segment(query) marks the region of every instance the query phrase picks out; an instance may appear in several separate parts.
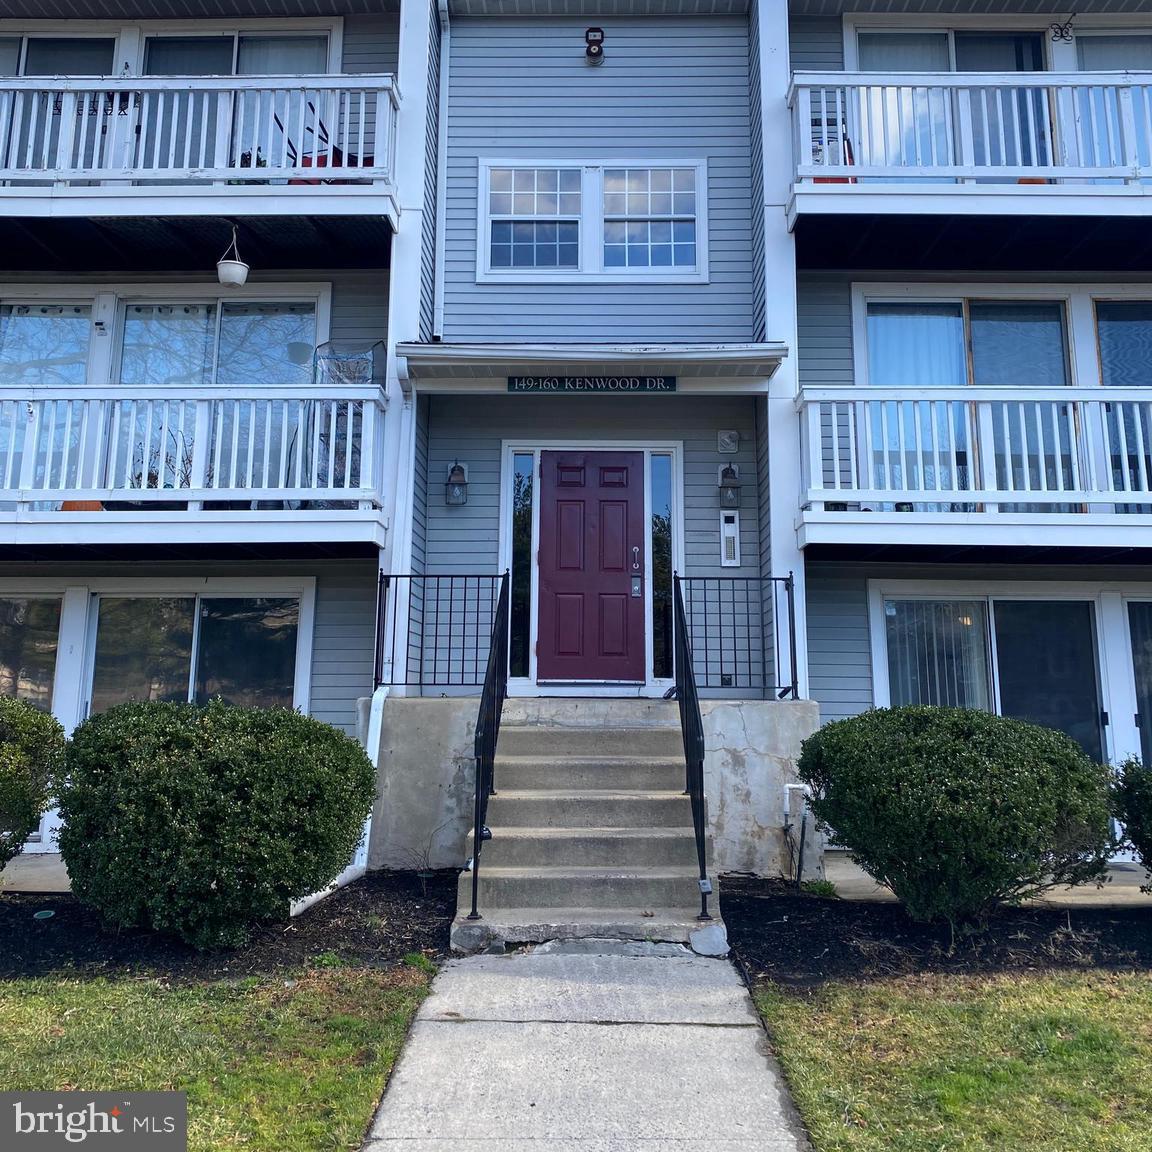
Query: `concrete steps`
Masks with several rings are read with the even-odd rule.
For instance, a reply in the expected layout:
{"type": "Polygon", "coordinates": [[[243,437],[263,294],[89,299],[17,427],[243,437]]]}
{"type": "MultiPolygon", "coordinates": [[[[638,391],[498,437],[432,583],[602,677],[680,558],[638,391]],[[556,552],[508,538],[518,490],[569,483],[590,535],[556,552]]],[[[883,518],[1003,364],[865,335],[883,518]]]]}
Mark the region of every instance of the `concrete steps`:
{"type": "MultiPolygon", "coordinates": [[[[479,921],[465,919],[471,904],[472,872],[461,874],[457,919],[451,939],[458,950],[475,951],[497,941],[512,943],[561,938],[657,939],[689,942],[700,927],[698,869],[689,798],[683,795],[684,763],[677,707],[662,700],[512,700],[505,705],[495,765],[496,794],[489,801],[487,822],[493,836],[482,847],[478,887],[479,921]]],[[[710,907],[718,925],[718,903],[714,896],[710,907]]]]}

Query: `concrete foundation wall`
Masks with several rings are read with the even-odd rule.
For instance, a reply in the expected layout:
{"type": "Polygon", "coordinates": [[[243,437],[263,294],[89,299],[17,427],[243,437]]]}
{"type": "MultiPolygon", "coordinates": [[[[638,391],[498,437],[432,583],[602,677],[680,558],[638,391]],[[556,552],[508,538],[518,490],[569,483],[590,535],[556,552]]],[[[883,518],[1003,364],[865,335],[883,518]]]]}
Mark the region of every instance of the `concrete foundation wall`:
{"type": "MultiPolygon", "coordinates": [[[[378,764],[379,796],[373,818],[368,868],[463,867],[466,841],[473,817],[475,699],[392,697],[385,701],[378,764]]],[[[703,701],[701,707],[706,737],[706,788],[712,844],[712,872],[740,871],[773,876],[787,872],[788,855],[783,828],[787,784],[794,782],[801,742],[819,726],[819,707],[812,701],[703,701]]],[[[820,874],[820,851],[810,827],[805,874],[820,874]]]]}

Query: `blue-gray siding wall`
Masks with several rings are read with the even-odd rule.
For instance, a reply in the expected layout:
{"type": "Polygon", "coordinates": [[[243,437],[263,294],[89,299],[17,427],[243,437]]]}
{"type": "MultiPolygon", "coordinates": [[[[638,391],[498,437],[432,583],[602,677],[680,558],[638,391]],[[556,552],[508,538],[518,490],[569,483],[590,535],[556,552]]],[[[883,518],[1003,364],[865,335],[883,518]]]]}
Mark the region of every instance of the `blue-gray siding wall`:
{"type": "Polygon", "coordinates": [[[606,18],[605,62],[598,69],[586,66],[582,46],[589,19],[539,18],[533,19],[458,19],[453,23],[449,122],[444,339],[459,341],[585,341],[664,340],[677,342],[747,340],[754,336],[752,259],[748,36],[747,18],[668,19],[606,18]],[[645,159],[707,159],[709,168],[710,284],[685,285],[476,284],[478,159],[586,161],[645,159]]]}
{"type": "Polygon", "coordinates": [[[607,397],[602,400],[578,397],[432,396],[429,429],[427,571],[434,574],[496,572],[498,564],[501,441],[519,439],[531,443],[549,440],[660,441],[683,441],[686,575],[760,575],[754,400],[740,397],[607,397]],[[742,482],[741,535],[741,568],[719,567],[719,512],[717,466],[730,458],[738,464],[742,482]],[[446,507],[440,482],[455,459],[469,464],[469,502],[463,507],[446,507]],[[716,450],[718,430],[740,431],[740,453],[733,457],[721,457],[716,450]]]}
{"type": "Polygon", "coordinates": [[[853,384],[853,346],[850,281],[844,274],[817,274],[800,272],[797,277],[798,377],[801,386],[849,386],[853,384]]]}
{"type": "Polygon", "coordinates": [[[418,574],[425,572],[428,493],[428,445],[429,397],[422,396],[417,399],[416,415],[413,491],[412,572],[418,574]]]}
{"type": "Polygon", "coordinates": [[[361,273],[336,272],[329,275],[317,274],[316,280],[330,279],[332,283],[331,339],[356,343],[368,343],[387,340],[388,282],[386,273],[381,270],[377,272],[361,273]]]}
{"type": "Polygon", "coordinates": [[[760,47],[759,8],[753,3],[749,15],[749,93],[751,156],[751,211],[753,298],[753,339],[765,340],[766,317],[765,242],[763,203],[763,143],[759,56],[760,47]]]}
{"type": "MultiPolygon", "coordinates": [[[[758,396],[754,400],[755,409],[758,510],[758,529],[760,540],[760,575],[766,580],[772,576],[770,523],[771,519],[770,479],[769,463],[770,443],[767,401],[765,397],[758,396]]],[[[774,616],[775,602],[772,584],[765,584],[762,589],[763,616],[766,630],[766,646],[774,645],[777,630],[774,616]]]]}
{"type": "Polygon", "coordinates": [[[399,42],[399,15],[394,13],[389,15],[349,16],[344,20],[343,54],[343,71],[347,74],[395,74],[397,70],[399,42]]]}
{"type": "Polygon", "coordinates": [[[789,22],[789,45],[792,71],[831,71],[842,70],[844,66],[842,25],[840,16],[822,16],[818,17],[793,17],[789,22]]]}
{"type": "Polygon", "coordinates": [[[439,140],[440,60],[441,30],[437,4],[429,3],[429,67],[425,148],[425,178],[421,248],[420,323],[420,340],[430,341],[433,335],[435,306],[438,152],[439,140]]]}

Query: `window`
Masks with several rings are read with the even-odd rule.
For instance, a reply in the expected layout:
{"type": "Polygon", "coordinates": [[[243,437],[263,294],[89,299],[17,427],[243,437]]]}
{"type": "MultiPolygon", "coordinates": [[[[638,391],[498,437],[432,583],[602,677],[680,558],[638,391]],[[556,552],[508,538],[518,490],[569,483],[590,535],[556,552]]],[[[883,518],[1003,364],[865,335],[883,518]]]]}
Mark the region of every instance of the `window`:
{"type": "Polygon", "coordinates": [[[300,604],[297,597],[185,596],[100,596],[99,601],[90,711],[94,714],[129,700],[193,701],[202,703],[219,696],[231,704],[289,708],[293,705],[300,604]]]}
{"type": "Polygon", "coordinates": [[[228,386],[263,385],[307,385],[312,377],[312,359],[317,336],[314,302],[227,302],[146,304],[130,303],[125,306],[121,340],[120,381],[126,384],[205,386],[215,383],[228,386]]]}
{"type": "Polygon", "coordinates": [[[61,598],[33,598],[4,596],[0,600],[0,696],[26,700],[45,712],[51,709],[57,654],[61,607],[61,598]]]}
{"type": "Polygon", "coordinates": [[[91,329],[91,307],[87,305],[29,304],[0,305],[0,384],[23,386],[43,386],[86,383],[91,329]]]}
{"type": "Polygon", "coordinates": [[[893,706],[912,704],[980,708],[1066,732],[1096,761],[1103,757],[1095,611],[1091,600],[993,597],[883,597],[882,601],[888,700],[893,706]]]}
{"type": "Polygon", "coordinates": [[[705,166],[701,163],[615,167],[554,165],[527,168],[508,164],[481,165],[481,219],[484,242],[479,245],[478,280],[535,279],[559,281],[652,279],[676,283],[706,280],[705,166]]]}

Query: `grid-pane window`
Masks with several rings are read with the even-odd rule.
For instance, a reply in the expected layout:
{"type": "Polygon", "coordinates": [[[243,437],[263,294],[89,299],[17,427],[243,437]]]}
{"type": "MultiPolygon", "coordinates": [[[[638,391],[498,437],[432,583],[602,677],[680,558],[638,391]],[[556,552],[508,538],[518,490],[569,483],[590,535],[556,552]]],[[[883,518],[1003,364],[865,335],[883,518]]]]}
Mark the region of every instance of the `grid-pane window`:
{"type": "Polygon", "coordinates": [[[492,269],[575,269],[579,267],[579,238],[582,207],[582,173],[580,169],[544,168],[495,168],[490,171],[488,211],[491,218],[490,263],[492,269]]]}
{"type": "Polygon", "coordinates": [[[605,169],[604,177],[604,268],[693,268],[697,264],[696,241],[696,170],[691,168],[605,169]]]}

